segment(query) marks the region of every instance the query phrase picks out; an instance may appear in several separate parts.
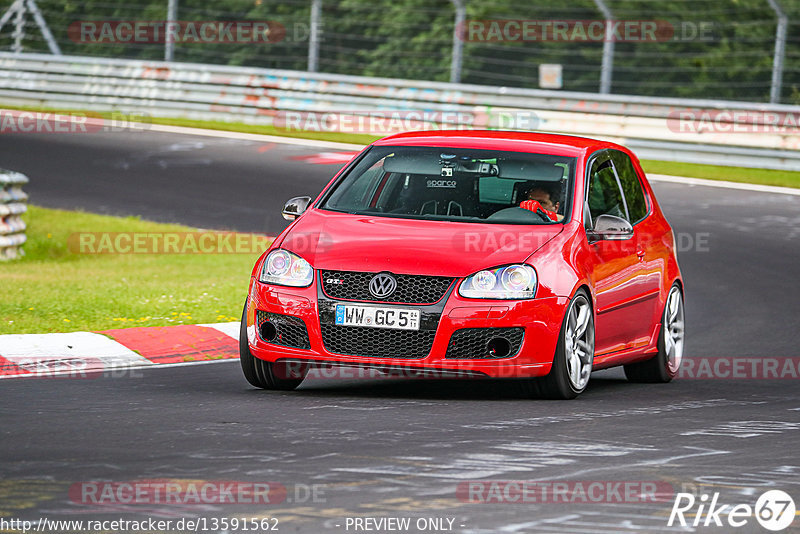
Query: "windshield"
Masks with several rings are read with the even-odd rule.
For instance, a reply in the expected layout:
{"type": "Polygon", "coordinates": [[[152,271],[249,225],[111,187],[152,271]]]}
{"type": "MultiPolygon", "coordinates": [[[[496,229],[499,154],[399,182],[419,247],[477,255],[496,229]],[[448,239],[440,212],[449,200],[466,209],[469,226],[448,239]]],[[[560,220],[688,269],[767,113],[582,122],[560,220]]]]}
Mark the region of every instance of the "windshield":
{"type": "Polygon", "coordinates": [[[511,224],[560,224],[571,203],[576,158],[544,154],[438,147],[374,147],[333,188],[321,205],[322,209],[351,213],[404,218],[511,224]]]}

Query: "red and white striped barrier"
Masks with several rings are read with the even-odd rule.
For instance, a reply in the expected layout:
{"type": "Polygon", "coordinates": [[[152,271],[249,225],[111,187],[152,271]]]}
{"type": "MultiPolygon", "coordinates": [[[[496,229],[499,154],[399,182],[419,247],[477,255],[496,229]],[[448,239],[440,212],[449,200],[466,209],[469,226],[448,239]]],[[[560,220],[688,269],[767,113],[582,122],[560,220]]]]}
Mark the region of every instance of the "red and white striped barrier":
{"type": "Polygon", "coordinates": [[[146,327],[87,332],[39,334],[20,334],[0,335],[0,378],[93,377],[122,370],[136,369],[167,365],[171,366],[195,364],[238,358],[238,342],[239,322],[199,325],[183,325],[164,327],[146,327]]]}

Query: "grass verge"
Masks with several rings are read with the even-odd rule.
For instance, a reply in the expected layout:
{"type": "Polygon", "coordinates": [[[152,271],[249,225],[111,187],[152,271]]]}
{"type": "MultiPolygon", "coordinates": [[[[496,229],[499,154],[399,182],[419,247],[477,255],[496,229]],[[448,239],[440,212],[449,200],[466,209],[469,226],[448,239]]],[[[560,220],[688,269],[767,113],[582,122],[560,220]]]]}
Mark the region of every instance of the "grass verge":
{"type": "Polygon", "coordinates": [[[687,163],[646,160],[642,160],[641,164],[646,173],[660,174],[716,180],[765,185],[800,188],[800,172],[785,171],[764,169],[718,166],[687,163]]]}
{"type": "MultiPolygon", "coordinates": [[[[366,145],[382,137],[374,135],[339,132],[324,132],[291,130],[284,128],[277,128],[271,125],[263,125],[221,121],[214,121],[164,117],[146,117],[150,123],[156,124],[248,133],[294,138],[366,145]]],[[[64,114],[73,113],[84,114],[90,117],[110,119],[125,124],[127,116],[122,112],[104,112],[81,110],[74,110],[29,106],[13,106],[0,104],[0,108],[24,111],[58,113],[64,114]]],[[[135,121],[138,117],[130,116],[130,119],[135,121]]]]}
{"type": "Polygon", "coordinates": [[[115,217],[29,206],[25,219],[28,226],[24,257],[19,260],[0,263],[0,334],[84,331],[140,326],[156,326],[239,321],[251,271],[259,253],[223,254],[112,254],[90,255],[76,253],[67,243],[71,234],[82,232],[184,232],[194,230],[184,226],[143,221],[136,217],[115,217]]]}

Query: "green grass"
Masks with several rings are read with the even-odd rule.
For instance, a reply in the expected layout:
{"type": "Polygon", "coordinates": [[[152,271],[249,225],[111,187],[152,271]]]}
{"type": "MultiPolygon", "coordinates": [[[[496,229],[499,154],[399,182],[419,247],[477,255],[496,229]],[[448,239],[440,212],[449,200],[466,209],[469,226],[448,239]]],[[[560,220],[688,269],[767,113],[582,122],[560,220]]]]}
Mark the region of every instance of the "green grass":
{"type": "Polygon", "coordinates": [[[250,133],[316,140],[365,145],[369,144],[384,136],[377,136],[365,134],[355,134],[340,132],[329,132],[299,131],[282,128],[277,128],[271,125],[258,125],[219,121],[207,121],[177,118],[151,118],[152,122],[158,124],[230,131],[250,133]]]}
{"type": "MultiPolygon", "coordinates": [[[[783,171],[674,162],[650,160],[641,160],[645,172],[651,173],[758,184],[800,188],[800,172],[783,171]]],[[[365,145],[381,137],[372,135],[335,132],[293,131],[268,125],[257,125],[220,121],[207,121],[176,118],[149,118],[152,123],[159,124],[270,135],[365,145]]],[[[69,110],[33,107],[3,106],[12,109],[69,113],[69,110]]],[[[70,111],[108,118],[121,115],[121,113],[80,111],[70,111]]]]}
{"type": "Polygon", "coordinates": [[[30,206],[25,218],[28,227],[24,258],[0,263],[0,334],[61,332],[95,330],[140,326],[158,326],[235,321],[239,320],[248,285],[250,273],[259,253],[224,254],[79,254],[68,246],[69,235],[79,232],[182,232],[194,230],[185,226],[148,222],[135,217],[122,218],[30,206]]]}
{"type": "Polygon", "coordinates": [[[735,167],[717,166],[687,163],[646,160],[642,160],[641,164],[645,172],[649,173],[688,177],[766,185],[800,188],[800,172],[735,167]]]}

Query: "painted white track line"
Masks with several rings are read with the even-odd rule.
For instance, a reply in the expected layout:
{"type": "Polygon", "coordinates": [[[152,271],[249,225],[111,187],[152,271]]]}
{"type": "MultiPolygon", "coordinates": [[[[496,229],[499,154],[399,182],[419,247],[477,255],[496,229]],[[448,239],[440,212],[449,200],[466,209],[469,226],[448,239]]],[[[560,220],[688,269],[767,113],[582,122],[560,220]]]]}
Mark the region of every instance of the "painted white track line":
{"type": "MultiPolygon", "coordinates": [[[[212,137],[255,141],[260,142],[342,150],[362,150],[365,145],[269,135],[211,129],[143,123],[134,123],[122,127],[127,129],[212,137]]],[[[800,189],[715,180],[655,174],[648,174],[648,180],[668,182],[694,186],[703,186],[787,195],[800,196],[800,189]]],[[[104,126],[104,119],[87,118],[87,124],[104,126]]],[[[5,110],[11,112],[16,112],[16,110],[5,110]]]]}
{"type": "Polygon", "coordinates": [[[155,124],[134,124],[128,128],[185,135],[194,135],[265,142],[320,148],[327,148],[347,150],[362,150],[366,145],[354,144],[317,140],[240,132],[165,125],[155,124]]]}
{"type": "MultiPolygon", "coordinates": [[[[326,148],[346,150],[362,150],[364,145],[305,139],[217,130],[151,124],[153,125],[139,125],[138,127],[166,133],[173,133],[185,135],[199,135],[224,138],[248,140],[322,148],[326,148]]],[[[716,180],[712,180],[656,174],[648,174],[648,179],[654,181],[668,182],[694,186],[703,186],[779,194],[800,196],[800,189],[716,180]]]]}
{"type": "Polygon", "coordinates": [[[647,174],[648,180],[656,182],[664,182],[677,183],[685,185],[712,187],[731,189],[787,195],[800,196],[800,189],[784,187],[753,184],[725,181],[673,176],[657,174],[647,174]]]}
{"type": "MultiPolygon", "coordinates": [[[[101,368],[88,366],[81,362],[76,366],[67,370],[51,369],[43,370],[38,373],[34,372],[28,375],[4,375],[0,374],[0,380],[7,379],[29,378],[34,379],[44,377],[48,378],[80,376],[83,375],[91,375],[97,372],[111,372],[115,370],[120,370],[127,371],[149,369],[158,369],[176,367],[216,364],[227,362],[239,362],[239,360],[231,358],[227,359],[187,362],[156,364],[150,362],[147,364],[140,364],[111,368],[105,366],[101,368]]],[[[70,365],[61,365],[61,368],[68,367],[70,365]]]]}

